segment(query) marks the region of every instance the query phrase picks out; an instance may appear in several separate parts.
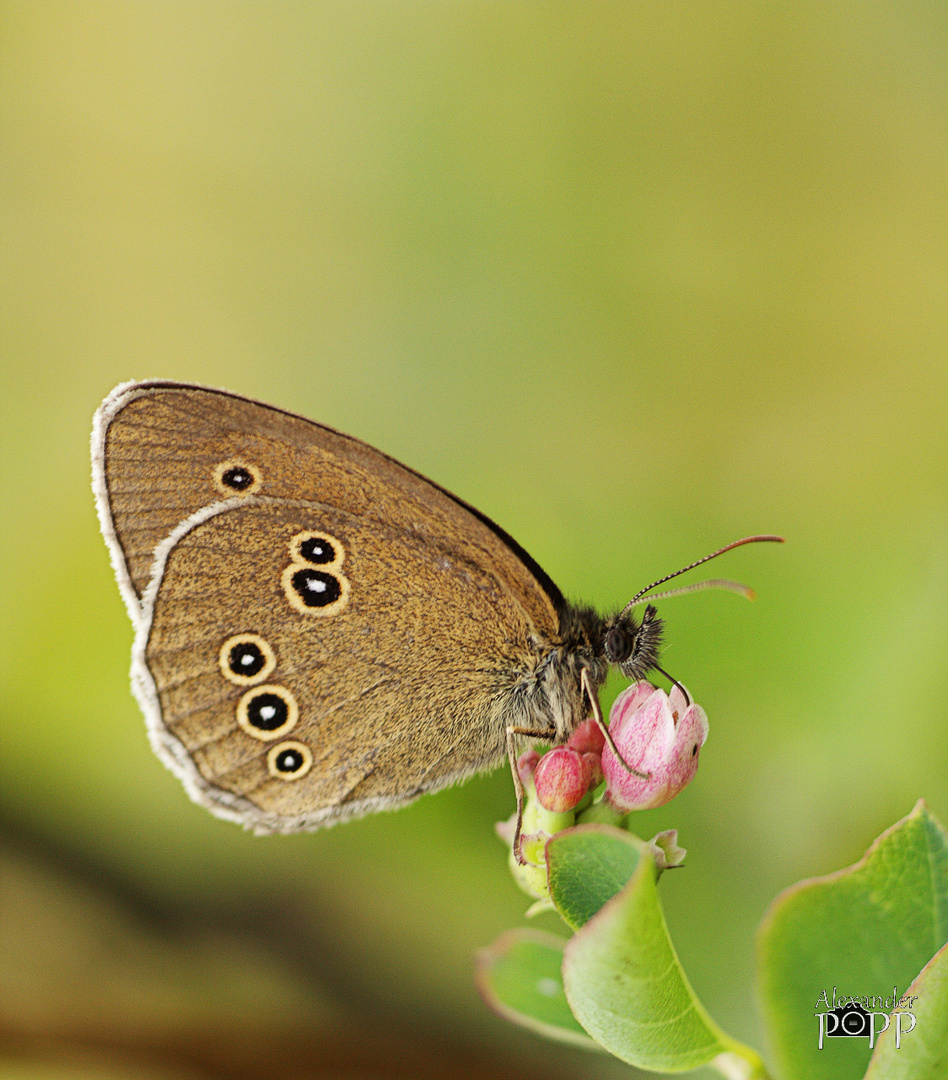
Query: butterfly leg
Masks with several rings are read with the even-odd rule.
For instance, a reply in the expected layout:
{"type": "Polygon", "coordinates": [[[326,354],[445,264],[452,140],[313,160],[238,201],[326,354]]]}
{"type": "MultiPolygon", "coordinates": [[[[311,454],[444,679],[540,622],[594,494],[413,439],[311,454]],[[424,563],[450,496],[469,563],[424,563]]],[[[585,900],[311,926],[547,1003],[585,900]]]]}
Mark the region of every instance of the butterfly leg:
{"type": "Polygon", "coordinates": [[[585,667],[581,674],[581,685],[590,702],[594,721],[602,732],[611,750],[628,772],[640,779],[647,780],[651,779],[651,774],[641,772],[633,768],[626,762],[616,746],[608,727],[604,722],[596,690],[592,686],[588,671],[585,667]]]}
{"type": "Polygon", "coordinates": [[[506,731],[506,746],[513,779],[517,802],[517,819],[513,843],[513,849],[517,862],[521,865],[526,865],[526,860],[522,852],[521,837],[523,820],[524,788],[517,764],[517,756],[515,741],[515,736],[523,736],[534,739],[552,742],[556,739],[556,728],[544,729],[536,729],[514,726],[507,726],[506,731]]]}

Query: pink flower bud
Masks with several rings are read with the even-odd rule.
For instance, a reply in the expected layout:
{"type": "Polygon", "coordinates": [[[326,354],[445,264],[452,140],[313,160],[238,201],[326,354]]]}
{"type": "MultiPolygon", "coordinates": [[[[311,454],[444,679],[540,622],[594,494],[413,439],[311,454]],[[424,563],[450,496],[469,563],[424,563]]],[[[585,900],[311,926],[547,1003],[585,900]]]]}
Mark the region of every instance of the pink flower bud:
{"type": "Polygon", "coordinates": [[[581,755],[586,763],[589,770],[591,779],[589,786],[594,787],[601,783],[604,778],[604,774],[601,759],[601,754],[598,752],[583,752],[581,755]]]}
{"type": "Polygon", "coordinates": [[[621,692],[611,708],[609,730],[625,763],[640,772],[649,774],[647,781],[630,773],[607,745],[603,750],[602,761],[610,800],[619,809],[625,811],[660,806],[678,794],[694,777],[698,763],[698,753],[708,734],[707,718],[701,706],[687,704],[685,697],[676,686],[669,695],[642,681],[621,692]]]}
{"type": "Polygon", "coordinates": [[[579,753],[564,745],[553,749],[543,756],[536,768],[534,779],[538,800],[546,810],[556,813],[564,813],[574,808],[582,799],[589,788],[592,777],[587,763],[579,753]]]}
{"type": "Polygon", "coordinates": [[[591,718],[582,722],[573,732],[567,741],[566,745],[580,753],[588,753],[601,754],[605,741],[604,735],[596,721],[591,718]]]}

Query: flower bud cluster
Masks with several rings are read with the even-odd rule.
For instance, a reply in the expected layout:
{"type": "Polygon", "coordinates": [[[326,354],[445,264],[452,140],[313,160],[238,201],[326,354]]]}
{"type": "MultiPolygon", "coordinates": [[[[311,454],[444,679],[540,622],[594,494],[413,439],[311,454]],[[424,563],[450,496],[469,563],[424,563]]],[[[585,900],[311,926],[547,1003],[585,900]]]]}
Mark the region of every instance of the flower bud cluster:
{"type": "MultiPolygon", "coordinates": [[[[527,864],[522,866],[511,853],[511,868],[520,886],[546,906],[548,899],[545,868],[545,844],[552,835],[575,824],[602,822],[621,826],[628,811],[661,806],[681,791],[696,774],[700,749],[708,735],[708,723],[703,708],[689,702],[677,684],[669,694],[643,681],[631,685],[617,697],[610,711],[609,732],[615,749],[606,742],[603,732],[592,718],[575,728],[566,744],[542,754],[530,749],[518,758],[518,770],[525,789],[522,848],[527,864]]],[[[672,842],[669,854],[656,860],[659,870],[679,864],[684,853],[672,842]]],[[[498,832],[510,844],[514,838],[515,818],[498,825],[498,832]]],[[[666,850],[668,833],[663,833],[655,853],[666,850]]]]}

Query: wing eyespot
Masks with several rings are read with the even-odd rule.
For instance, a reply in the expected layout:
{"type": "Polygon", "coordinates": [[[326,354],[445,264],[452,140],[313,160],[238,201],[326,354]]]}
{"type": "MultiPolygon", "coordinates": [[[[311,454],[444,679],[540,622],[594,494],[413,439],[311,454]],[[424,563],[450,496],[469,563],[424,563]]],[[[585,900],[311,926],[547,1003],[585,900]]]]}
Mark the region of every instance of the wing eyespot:
{"type": "Polygon", "coordinates": [[[276,667],[276,657],[271,647],[260,635],[252,633],[244,633],[231,636],[223,644],[219,652],[219,664],[221,672],[228,681],[240,686],[250,686],[265,681],[276,667]]]}
{"type": "Polygon", "coordinates": [[[232,497],[236,495],[244,496],[254,493],[259,490],[262,482],[262,475],[260,469],[243,461],[229,459],[218,464],[214,471],[214,483],[218,490],[226,497],[232,497]]]}
{"type": "Polygon", "coordinates": [[[292,537],[289,544],[289,548],[292,561],[317,566],[325,570],[340,568],[345,558],[345,549],[340,541],[326,533],[315,531],[304,531],[292,537]]]}
{"type": "Polygon", "coordinates": [[[273,684],[257,686],[243,695],[237,704],[236,715],[237,722],[246,733],[256,739],[263,741],[270,741],[280,738],[291,731],[297,722],[299,713],[295,697],[284,687],[273,684]]]}
{"type": "Polygon", "coordinates": [[[268,769],[271,776],[284,781],[291,781],[300,779],[310,771],[313,763],[313,756],[311,751],[305,744],[295,741],[287,741],[278,744],[270,749],[267,756],[268,769]]]}
{"type": "Polygon", "coordinates": [[[335,575],[292,563],[283,574],[283,586],[293,607],[308,614],[333,614],[341,608],[344,595],[343,579],[335,575]]]}

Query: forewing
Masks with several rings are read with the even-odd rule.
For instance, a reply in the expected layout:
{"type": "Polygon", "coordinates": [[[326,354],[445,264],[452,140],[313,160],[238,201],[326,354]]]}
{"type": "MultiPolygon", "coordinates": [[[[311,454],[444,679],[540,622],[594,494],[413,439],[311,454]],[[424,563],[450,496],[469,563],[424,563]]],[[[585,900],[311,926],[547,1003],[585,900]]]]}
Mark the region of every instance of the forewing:
{"type": "Polygon", "coordinates": [[[555,633],[563,596],[534,560],[494,523],[441,488],[364,443],[303,418],[223,391],[185,384],[153,381],[119,385],[98,410],[92,434],[93,479],[101,523],[130,615],[137,624],[141,617],[140,599],[151,576],[157,546],[197,510],[222,501],[258,497],[308,500],[338,509],[378,529],[389,527],[416,535],[419,542],[447,548],[467,560],[490,568],[542,635],[555,633]]]}

